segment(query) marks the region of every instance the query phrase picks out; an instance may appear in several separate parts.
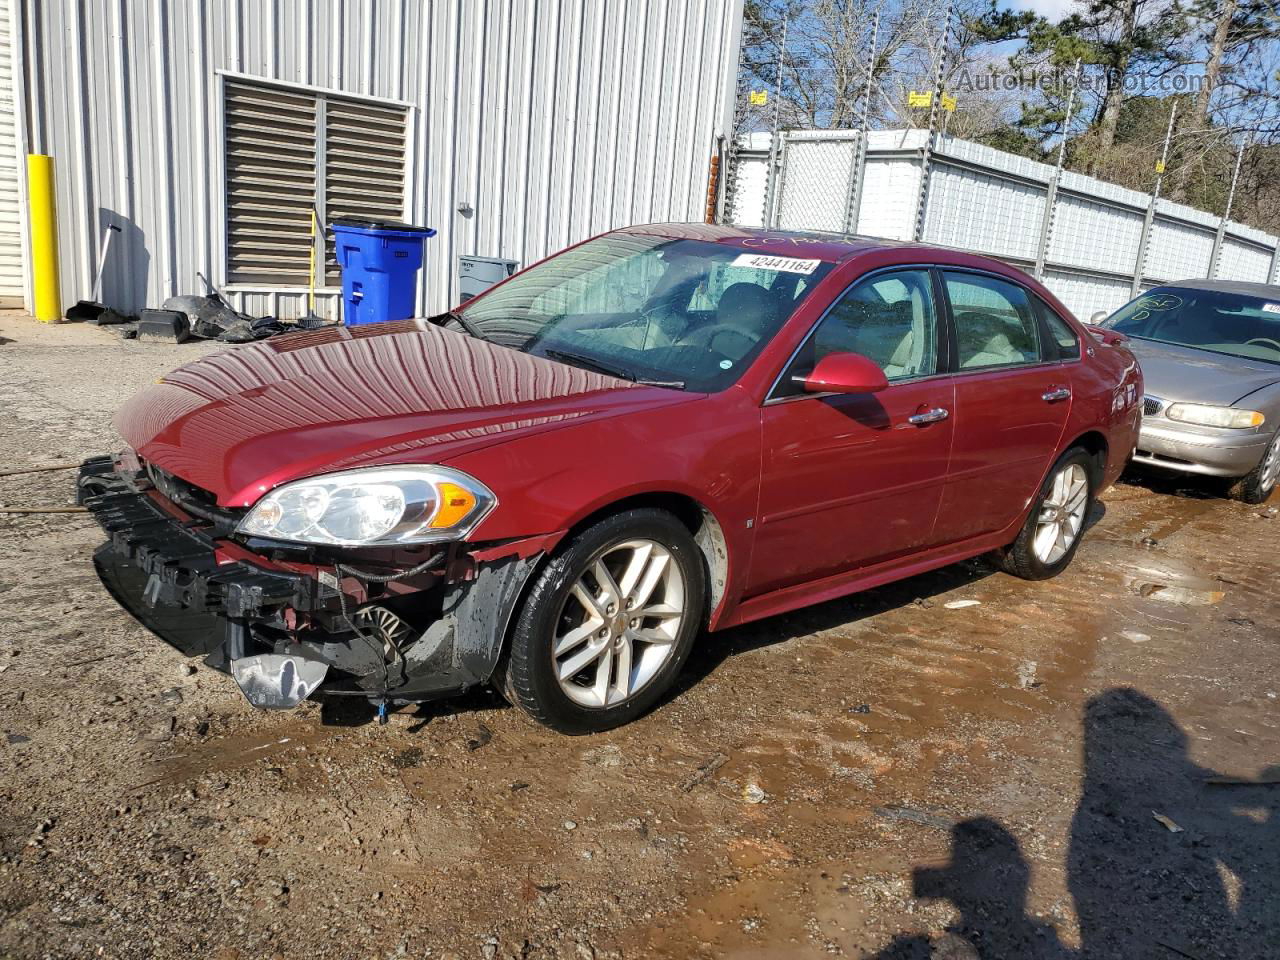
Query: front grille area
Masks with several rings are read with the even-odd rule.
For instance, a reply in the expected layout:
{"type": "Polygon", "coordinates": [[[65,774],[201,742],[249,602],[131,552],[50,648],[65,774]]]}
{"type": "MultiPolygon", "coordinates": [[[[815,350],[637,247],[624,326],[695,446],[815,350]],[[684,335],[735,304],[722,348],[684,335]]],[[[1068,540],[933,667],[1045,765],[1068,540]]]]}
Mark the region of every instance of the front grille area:
{"type": "Polygon", "coordinates": [[[189,514],[211,522],[220,535],[233,531],[246,512],[242,509],[232,509],[219,506],[213,494],[148,462],[145,469],[149,480],[163,496],[189,514]]]}
{"type": "Polygon", "coordinates": [[[1143,402],[1143,415],[1147,417],[1157,416],[1165,406],[1165,401],[1159,398],[1151,396],[1145,396],[1143,402]]]}

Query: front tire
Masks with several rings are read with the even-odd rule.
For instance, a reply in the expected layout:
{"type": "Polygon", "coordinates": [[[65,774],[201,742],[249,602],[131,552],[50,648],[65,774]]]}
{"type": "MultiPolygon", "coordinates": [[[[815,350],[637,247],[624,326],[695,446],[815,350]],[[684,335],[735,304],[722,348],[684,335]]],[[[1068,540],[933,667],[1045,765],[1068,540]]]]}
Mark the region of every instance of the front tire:
{"type": "Polygon", "coordinates": [[[1069,566],[1081,541],[1085,523],[1094,500],[1095,488],[1095,458],[1088,452],[1076,446],[1063,454],[1050,471],[1016,540],[997,554],[997,562],[1007,572],[1026,580],[1042,580],[1057,576],[1069,566]]]}
{"type": "Polygon", "coordinates": [[[505,698],[537,721],[560,732],[575,735],[602,731],[630,722],[651,708],[675,680],[701,627],[706,595],[705,560],[686,527],[666,511],[645,508],[625,511],[605,519],[578,534],[556,552],[534,579],[515,621],[509,648],[496,680],[505,698]]]}
{"type": "Polygon", "coordinates": [[[1229,491],[1230,496],[1245,503],[1252,504],[1261,504],[1270,497],[1280,479],[1280,435],[1277,435],[1267,449],[1259,463],[1248,475],[1234,482],[1229,491]]]}

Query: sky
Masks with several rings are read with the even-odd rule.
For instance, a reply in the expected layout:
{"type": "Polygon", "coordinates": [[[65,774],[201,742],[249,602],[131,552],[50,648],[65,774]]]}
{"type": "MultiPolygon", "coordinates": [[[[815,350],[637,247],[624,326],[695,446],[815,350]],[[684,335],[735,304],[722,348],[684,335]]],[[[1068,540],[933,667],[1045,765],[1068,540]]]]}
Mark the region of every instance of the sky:
{"type": "Polygon", "coordinates": [[[1000,5],[1017,10],[1031,10],[1051,20],[1058,20],[1075,6],[1074,0],[1006,0],[1000,5]]]}

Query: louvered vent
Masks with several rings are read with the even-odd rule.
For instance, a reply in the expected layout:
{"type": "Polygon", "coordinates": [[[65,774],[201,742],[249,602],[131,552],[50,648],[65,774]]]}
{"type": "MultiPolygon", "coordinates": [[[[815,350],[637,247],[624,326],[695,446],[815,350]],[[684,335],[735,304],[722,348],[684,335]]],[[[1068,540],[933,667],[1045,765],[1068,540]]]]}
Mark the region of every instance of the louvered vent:
{"type": "Polygon", "coordinates": [[[233,283],[306,284],[309,276],[311,241],[311,208],[315,201],[317,156],[316,96],[227,80],[225,87],[225,134],[228,223],[228,280],[233,283]]]}
{"type": "MultiPolygon", "coordinates": [[[[311,261],[311,213],[313,205],[323,225],[341,217],[399,221],[403,217],[406,109],[227,79],[224,104],[228,227],[228,282],[261,285],[307,285],[311,261]],[[318,190],[318,177],[323,176],[323,190],[318,190]]],[[[340,281],[331,238],[325,240],[325,275],[320,284],[337,285],[340,281]]]]}
{"type": "MultiPolygon", "coordinates": [[[[327,222],[343,217],[398,221],[404,216],[404,171],[406,114],[403,109],[330,98],[326,104],[325,135],[326,139],[325,204],[327,222]]],[[[341,282],[330,236],[326,241],[326,278],[331,285],[341,282]]]]}

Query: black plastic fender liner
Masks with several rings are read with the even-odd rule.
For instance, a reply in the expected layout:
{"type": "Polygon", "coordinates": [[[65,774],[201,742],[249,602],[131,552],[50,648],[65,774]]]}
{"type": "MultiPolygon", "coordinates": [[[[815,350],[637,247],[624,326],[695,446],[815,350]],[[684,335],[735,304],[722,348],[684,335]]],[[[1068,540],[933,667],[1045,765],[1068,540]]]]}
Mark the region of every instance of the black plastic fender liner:
{"type": "Polygon", "coordinates": [[[521,558],[514,555],[478,564],[473,576],[439,585],[440,613],[415,640],[401,648],[399,655],[384,661],[374,645],[379,641],[350,634],[302,638],[298,646],[310,655],[330,663],[351,678],[357,691],[374,700],[408,703],[452,696],[490,681],[501,655],[507,629],[524,587],[542,555],[536,554],[521,558]]]}
{"type": "Polygon", "coordinates": [[[513,613],[528,580],[543,555],[539,553],[526,557],[513,556],[484,564],[478,568],[475,579],[451,585],[445,604],[446,611],[451,611],[454,619],[454,661],[478,678],[478,682],[488,682],[502,654],[502,647],[513,613]]]}

